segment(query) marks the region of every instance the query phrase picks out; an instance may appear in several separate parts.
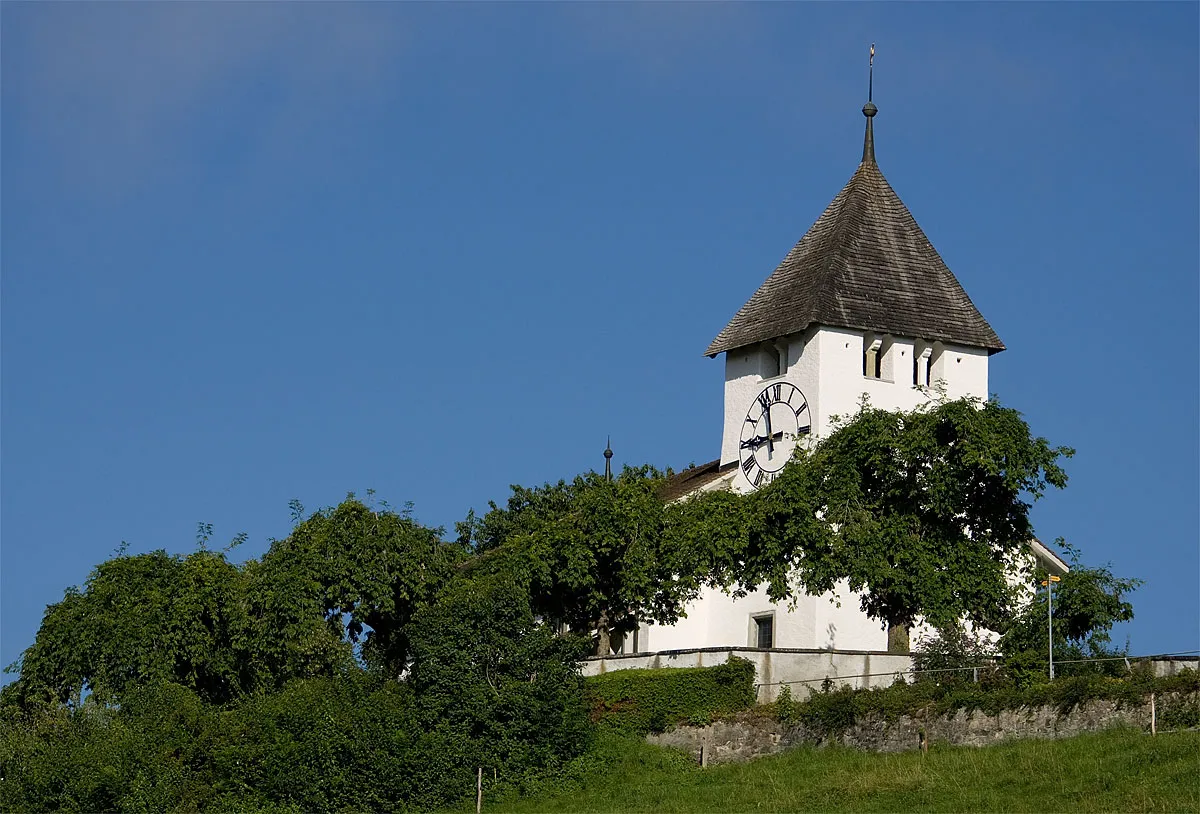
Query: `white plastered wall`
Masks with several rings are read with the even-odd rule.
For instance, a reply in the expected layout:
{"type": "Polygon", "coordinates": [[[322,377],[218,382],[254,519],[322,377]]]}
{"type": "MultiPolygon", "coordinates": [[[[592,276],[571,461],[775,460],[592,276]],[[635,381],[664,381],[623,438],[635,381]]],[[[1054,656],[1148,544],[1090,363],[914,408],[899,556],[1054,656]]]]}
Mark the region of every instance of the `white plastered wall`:
{"type": "Polygon", "coordinates": [[[864,332],[823,327],[815,334],[819,358],[819,378],[815,388],[822,395],[815,416],[814,433],[824,437],[832,431],[831,419],[836,415],[847,419],[857,413],[864,395],[872,406],[889,410],[911,410],[936,398],[939,387],[944,383],[946,397],[951,400],[969,396],[986,399],[988,395],[988,354],[986,350],[923,342],[911,338],[875,335],[882,340],[881,351],[885,354],[879,380],[863,375],[864,332]],[[928,344],[932,349],[930,372],[931,387],[918,387],[913,385],[913,360],[928,344]]]}
{"type": "MultiPolygon", "coordinates": [[[[984,350],[851,330],[818,326],[772,343],[783,351],[778,377],[764,377],[764,346],[758,345],[726,353],[721,465],[738,461],[741,425],[757,394],[770,382],[785,380],[804,392],[811,414],[813,437],[820,438],[832,432],[832,416],[850,417],[858,410],[864,393],[872,406],[892,410],[911,410],[934,399],[942,386],[948,399],[970,396],[987,399],[988,353],[984,350]],[[864,340],[879,339],[883,359],[880,379],[863,376],[864,340]],[[934,386],[918,388],[913,385],[913,359],[927,347],[931,348],[930,380],[934,386]]],[[[860,598],[844,584],[828,595],[801,597],[793,606],[771,604],[762,589],[738,600],[718,590],[708,589],[686,609],[687,616],[673,627],[650,625],[643,648],[658,651],[703,647],[754,646],[752,617],[774,612],[775,647],[881,651],[887,648],[886,632],[880,622],[870,619],[860,609],[860,598]]],[[[752,488],[737,468],[713,487],[746,492],[752,488]]]]}

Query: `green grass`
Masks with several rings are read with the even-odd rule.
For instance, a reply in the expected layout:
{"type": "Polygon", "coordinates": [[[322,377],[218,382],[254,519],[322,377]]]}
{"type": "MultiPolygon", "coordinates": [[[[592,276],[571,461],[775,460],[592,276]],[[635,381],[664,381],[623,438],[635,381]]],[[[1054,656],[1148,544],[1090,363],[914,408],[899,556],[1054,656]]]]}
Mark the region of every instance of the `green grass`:
{"type": "Polygon", "coordinates": [[[1117,730],[1054,741],[1020,741],[983,748],[934,746],[926,756],[914,752],[892,755],[873,754],[838,748],[801,748],[748,763],[700,769],[683,753],[652,746],[633,738],[604,732],[590,754],[576,763],[555,788],[527,798],[484,802],[485,812],[618,812],[881,811],[1200,812],[1200,733],[1194,731],[1161,733],[1155,737],[1133,730],[1117,730]]]}

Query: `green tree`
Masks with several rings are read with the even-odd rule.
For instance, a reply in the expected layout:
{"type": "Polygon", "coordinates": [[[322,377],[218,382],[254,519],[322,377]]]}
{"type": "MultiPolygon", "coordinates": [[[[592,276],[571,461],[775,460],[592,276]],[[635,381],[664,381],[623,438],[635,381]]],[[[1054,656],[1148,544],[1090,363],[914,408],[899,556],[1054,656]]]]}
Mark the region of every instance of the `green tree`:
{"type": "MultiPolygon", "coordinates": [[[[1125,670],[1123,662],[1098,662],[1094,665],[1079,663],[1058,666],[1058,662],[1078,662],[1084,659],[1104,659],[1124,654],[1111,646],[1111,630],[1117,623],[1131,620],[1135,614],[1127,596],[1143,583],[1140,579],[1115,577],[1109,565],[1088,568],[1081,562],[1078,550],[1061,539],[1057,543],[1068,555],[1070,569],[1053,588],[1052,606],[1056,672],[1065,675],[1097,671],[1125,670]]],[[[1032,596],[1004,631],[998,645],[1010,673],[1020,681],[1047,676],[1049,659],[1048,589],[1040,584],[1047,576],[1038,571],[1026,590],[1032,590],[1032,596]]]]}
{"type": "Polygon", "coordinates": [[[274,541],[262,560],[234,566],[223,553],[203,547],[212,530],[202,525],[201,550],[185,557],[159,551],[130,557],[122,553],[96,567],[82,590],[74,588],[47,610],[33,645],[8,669],[21,677],[3,692],[7,703],[77,704],[90,693],[101,703],[117,702],[133,688],[170,681],[195,692],[206,703],[223,703],[257,689],[278,687],[294,678],[342,675],[355,668],[355,647],[365,664],[394,679],[403,671],[407,656],[407,625],[413,613],[436,595],[464,554],[460,546],[441,542],[439,530],[421,526],[405,513],[373,510],[353,498],[338,506],[314,513],[283,540],[274,541]]]}
{"type": "Polygon", "coordinates": [[[133,556],[119,555],[95,567],[83,589],[70,588],[62,601],[48,607],[34,643],[8,671],[18,671],[21,677],[6,689],[6,699],[22,703],[78,704],[88,692],[101,702],[117,700],[137,686],[168,681],[184,686],[209,702],[222,703],[246,690],[251,678],[250,653],[245,636],[249,623],[243,600],[245,583],[241,571],[218,552],[202,550],[185,557],[159,551],[133,556]]]}
{"type": "Polygon", "coordinates": [[[327,674],[336,661],[330,652],[324,630],[336,640],[351,642],[367,665],[393,678],[400,676],[407,661],[407,626],[412,614],[432,600],[453,573],[463,554],[462,547],[442,542],[440,529],[425,527],[413,520],[408,511],[374,510],[352,496],[335,507],[315,512],[282,540],[275,541],[260,563],[250,569],[250,604],[263,666],[280,679],[327,674]]]}
{"type": "Polygon", "coordinates": [[[688,533],[667,533],[671,520],[662,496],[666,477],[652,466],[628,467],[611,480],[593,472],[537,488],[515,487],[505,507],[492,506],[474,531],[474,544],[487,562],[505,562],[505,567],[521,575],[531,593],[536,614],[564,622],[577,632],[596,631],[595,653],[608,654],[613,636],[620,637],[634,630],[640,621],[676,622],[686,602],[696,597],[705,577],[704,568],[698,568],[688,533]]]}
{"type": "Polygon", "coordinates": [[[1041,497],[1048,486],[1063,488],[1068,478],[1058,462],[1074,452],[1033,436],[1019,412],[992,402],[959,399],[911,412],[888,412],[867,406],[809,451],[800,450],[776,481],[751,496],[745,567],[737,579],[742,588],[766,582],[772,599],[779,600],[802,589],[815,594],[833,589],[841,579],[861,595],[861,610],[889,628],[889,650],[908,651],[908,626],[920,615],[936,627],[949,627],[964,620],[989,629],[1001,629],[1014,612],[1014,597],[1005,577],[1033,535],[1028,515],[1031,502],[1041,497]]]}

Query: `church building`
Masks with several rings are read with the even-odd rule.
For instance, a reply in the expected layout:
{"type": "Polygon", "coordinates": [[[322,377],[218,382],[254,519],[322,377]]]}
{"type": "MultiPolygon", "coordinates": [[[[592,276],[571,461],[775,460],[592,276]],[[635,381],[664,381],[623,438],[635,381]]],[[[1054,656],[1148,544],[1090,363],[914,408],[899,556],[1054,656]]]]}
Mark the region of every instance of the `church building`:
{"type": "MultiPolygon", "coordinates": [[[[719,458],[680,473],[671,481],[670,496],[677,499],[700,490],[729,489],[746,493],[771,480],[787,462],[796,443],[830,434],[835,416],[852,417],[865,395],[873,407],[907,411],[940,397],[988,399],[988,361],[1006,348],[885,178],[876,161],[873,125],[878,108],[869,100],[862,110],[866,120],[861,163],[824,212],[707,347],[708,357],[725,356],[724,421],[719,458]]],[[[724,647],[886,651],[887,630],[860,610],[858,597],[845,587],[831,595],[802,597],[792,606],[771,603],[763,589],[738,600],[711,588],[687,609],[687,616],[672,626],[644,625],[626,645],[626,653],[724,647]]],[[[1032,554],[1056,572],[1066,571],[1065,563],[1035,540],[1032,554]]]]}

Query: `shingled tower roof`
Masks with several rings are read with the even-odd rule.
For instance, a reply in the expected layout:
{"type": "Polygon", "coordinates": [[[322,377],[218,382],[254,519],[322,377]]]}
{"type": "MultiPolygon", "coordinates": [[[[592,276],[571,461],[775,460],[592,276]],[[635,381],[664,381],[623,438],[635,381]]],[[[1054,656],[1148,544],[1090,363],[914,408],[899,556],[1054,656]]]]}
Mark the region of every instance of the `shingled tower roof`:
{"type": "Polygon", "coordinates": [[[937,340],[999,352],[1006,347],[972,302],[881,172],[875,161],[872,120],[878,110],[871,101],[862,110],[867,119],[863,158],[857,170],[820,217],[710,345],[705,355],[710,356],[805,330],[815,324],[892,334],[916,339],[937,340]]]}

